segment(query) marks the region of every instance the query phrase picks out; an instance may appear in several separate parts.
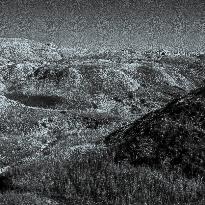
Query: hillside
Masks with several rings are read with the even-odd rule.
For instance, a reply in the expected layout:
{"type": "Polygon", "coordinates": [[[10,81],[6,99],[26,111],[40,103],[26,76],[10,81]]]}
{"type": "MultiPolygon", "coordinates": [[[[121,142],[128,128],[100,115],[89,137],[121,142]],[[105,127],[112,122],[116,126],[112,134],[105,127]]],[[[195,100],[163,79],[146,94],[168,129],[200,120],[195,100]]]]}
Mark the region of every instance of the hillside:
{"type": "Polygon", "coordinates": [[[47,44],[37,43],[33,41],[18,39],[1,39],[0,47],[1,59],[0,65],[1,73],[1,93],[8,94],[7,97],[17,100],[18,96],[23,98],[24,95],[31,96],[57,96],[62,103],[55,102],[57,108],[69,110],[73,109],[88,110],[95,110],[96,112],[111,113],[119,116],[129,121],[143,115],[151,110],[159,108],[173,98],[186,93],[190,90],[198,87],[204,79],[205,74],[203,68],[204,64],[204,60],[197,55],[181,56],[164,51],[154,51],[138,52],[131,49],[127,49],[119,51],[101,50],[94,51],[84,50],[74,51],[71,49],[58,48],[52,44],[47,44]]]}
{"type": "Polygon", "coordinates": [[[115,153],[115,161],[127,160],[135,166],[145,165],[161,169],[166,168],[173,170],[176,168],[181,170],[182,173],[191,178],[200,175],[203,177],[205,173],[205,139],[204,135],[205,131],[204,123],[205,107],[204,101],[205,93],[205,88],[203,87],[192,92],[186,96],[174,100],[167,104],[164,108],[154,111],[135,121],[131,124],[111,134],[107,137],[105,142],[109,145],[111,150],[115,153]]]}
{"type": "MultiPolygon", "coordinates": [[[[154,167],[150,168],[144,167],[144,161],[139,168],[128,165],[116,164],[104,142],[104,138],[111,148],[116,147],[113,151],[119,159],[124,157],[128,148],[132,146],[123,130],[114,132],[119,134],[112,134],[106,138],[108,134],[124,126],[132,127],[131,123],[137,123],[144,120],[149,134],[152,124],[161,122],[157,131],[162,132],[165,126],[164,121],[160,118],[161,114],[156,118],[154,113],[168,112],[164,106],[175,98],[185,99],[184,103],[190,98],[189,110],[192,106],[195,114],[194,94],[185,97],[189,91],[199,87],[205,78],[204,62],[204,54],[198,54],[180,55],[166,51],[148,51],[140,52],[129,49],[116,51],[61,48],[49,43],[45,44],[25,39],[5,39],[0,39],[0,193],[0,200],[2,205],[17,204],[110,204],[153,204],[159,201],[162,205],[167,200],[173,200],[182,204],[188,201],[200,201],[198,196],[203,190],[204,186],[198,180],[189,181],[181,175],[173,181],[171,172],[166,174],[173,184],[158,179],[162,173],[154,167]],[[182,195],[178,195],[182,186],[184,190],[182,195]],[[118,156],[121,148],[125,151],[118,156]],[[143,190],[147,190],[148,196],[143,190]],[[148,118],[153,121],[149,122],[148,118]]],[[[179,117],[169,115],[166,133],[176,125],[171,123],[179,117]]],[[[201,125],[199,119],[199,110],[197,114],[192,116],[199,129],[201,125]]],[[[200,94],[197,106],[203,111],[203,98],[200,94]]],[[[197,145],[203,142],[200,137],[202,127],[195,135],[200,139],[197,145]]],[[[182,108],[183,113],[187,125],[190,118],[182,108]]],[[[128,161],[135,163],[133,159],[136,153],[128,161]]],[[[135,133],[129,137],[135,139],[135,133]]],[[[171,152],[170,159],[175,154],[171,152]]],[[[148,140],[153,138],[146,135],[148,140]]],[[[143,143],[142,150],[146,150],[143,143]]],[[[190,146],[194,145],[188,140],[190,146]]],[[[163,155],[162,160],[166,160],[163,155]]],[[[202,196],[200,202],[204,200],[202,196]]],[[[196,160],[193,156],[192,161],[196,160]]]]}

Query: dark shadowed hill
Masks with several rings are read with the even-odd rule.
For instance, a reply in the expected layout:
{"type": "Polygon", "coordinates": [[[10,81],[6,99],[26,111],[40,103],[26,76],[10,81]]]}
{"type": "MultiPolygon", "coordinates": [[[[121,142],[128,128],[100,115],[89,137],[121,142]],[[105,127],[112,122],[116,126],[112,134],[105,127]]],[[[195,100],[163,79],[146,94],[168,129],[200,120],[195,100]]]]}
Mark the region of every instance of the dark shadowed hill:
{"type": "Polygon", "coordinates": [[[186,176],[191,177],[198,175],[204,176],[205,172],[205,93],[205,89],[204,87],[191,92],[191,93],[186,96],[172,101],[163,108],[150,113],[126,127],[124,127],[108,136],[105,141],[109,146],[113,152],[116,161],[127,160],[135,166],[142,165],[154,166],[160,168],[167,167],[171,169],[177,169],[182,171],[186,176]]]}

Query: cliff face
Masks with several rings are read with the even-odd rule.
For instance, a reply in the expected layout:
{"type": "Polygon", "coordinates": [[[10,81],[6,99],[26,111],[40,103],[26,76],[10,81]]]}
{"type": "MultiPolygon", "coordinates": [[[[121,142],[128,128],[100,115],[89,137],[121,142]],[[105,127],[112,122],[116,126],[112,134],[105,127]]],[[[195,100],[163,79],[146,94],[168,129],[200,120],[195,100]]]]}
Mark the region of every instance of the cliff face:
{"type": "Polygon", "coordinates": [[[204,176],[205,172],[205,122],[204,118],[205,114],[205,88],[200,88],[184,97],[174,100],[166,105],[164,108],[157,110],[146,115],[142,118],[123,128],[111,134],[105,139],[105,143],[109,146],[112,152],[114,152],[115,160],[118,161],[126,159],[135,166],[144,165],[152,166],[160,168],[167,167],[171,169],[177,168],[181,170],[186,176],[191,177],[198,175],[198,174],[204,176]]]}

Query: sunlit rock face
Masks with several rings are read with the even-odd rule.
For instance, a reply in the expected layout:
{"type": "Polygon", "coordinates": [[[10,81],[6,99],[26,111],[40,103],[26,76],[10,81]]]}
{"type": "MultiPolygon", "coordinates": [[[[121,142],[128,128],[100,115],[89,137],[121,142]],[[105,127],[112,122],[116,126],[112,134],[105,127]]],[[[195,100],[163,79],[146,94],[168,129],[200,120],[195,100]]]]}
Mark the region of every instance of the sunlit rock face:
{"type": "Polygon", "coordinates": [[[188,95],[172,101],[163,108],[150,113],[129,125],[118,130],[108,136],[105,141],[114,154],[116,161],[120,161],[125,159],[135,166],[145,165],[160,168],[167,167],[172,170],[178,167],[186,176],[191,177],[199,175],[204,176],[205,170],[205,139],[204,135],[205,131],[205,120],[204,122],[205,108],[204,100],[205,94],[205,88],[201,88],[192,92],[188,95]]]}
{"type": "Polygon", "coordinates": [[[7,58],[12,61],[18,61],[16,62],[25,61],[37,61],[48,60],[46,61],[53,60],[59,60],[62,58],[61,57],[57,51],[57,49],[54,45],[50,43],[46,44],[41,43],[30,40],[17,38],[10,38],[8,39],[4,38],[0,38],[0,44],[1,50],[0,48],[1,57],[6,58],[7,58]]]}

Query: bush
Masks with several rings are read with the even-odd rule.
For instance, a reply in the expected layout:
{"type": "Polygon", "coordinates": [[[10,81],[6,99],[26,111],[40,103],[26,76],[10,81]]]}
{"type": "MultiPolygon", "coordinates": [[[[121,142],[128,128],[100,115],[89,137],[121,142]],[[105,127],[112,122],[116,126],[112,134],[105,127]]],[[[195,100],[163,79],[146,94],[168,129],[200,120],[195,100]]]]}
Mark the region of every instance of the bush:
{"type": "Polygon", "coordinates": [[[33,188],[29,187],[34,191],[36,186],[36,189],[40,194],[61,202],[65,204],[100,204],[104,205],[139,204],[186,204],[192,202],[199,203],[205,200],[203,195],[205,187],[200,178],[189,180],[181,176],[180,173],[174,172],[170,172],[166,170],[157,170],[146,167],[142,167],[134,168],[125,162],[120,164],[115,164],[112,159],[108,154],[106,150],[99,152],[95,150],[83,153],[77,151],[67,160],[52,161],[40,162],[43,163],[29,168],[30,176],[30,180],[27,179],[28,186],[32,184],[33,188]]]}

